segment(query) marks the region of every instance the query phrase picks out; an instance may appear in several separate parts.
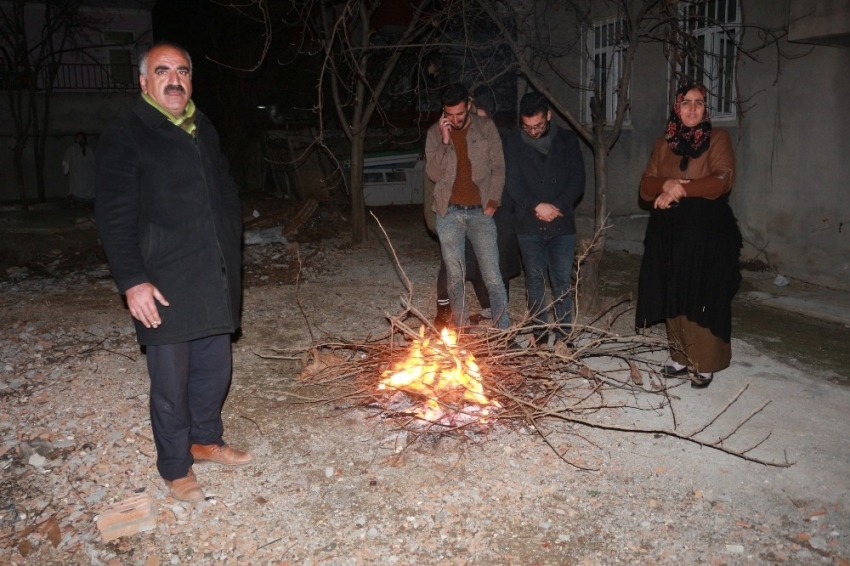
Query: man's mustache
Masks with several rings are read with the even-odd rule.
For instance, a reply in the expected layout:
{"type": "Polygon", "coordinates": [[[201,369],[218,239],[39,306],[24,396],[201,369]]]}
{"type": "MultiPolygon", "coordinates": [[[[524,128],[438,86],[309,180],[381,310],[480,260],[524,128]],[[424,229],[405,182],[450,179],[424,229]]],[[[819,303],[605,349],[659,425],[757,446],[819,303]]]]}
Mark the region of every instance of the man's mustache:
{"type": "Polygon", "coordinates": [[[164,94],[169,94],[173,92],[178,92],[184,94],[185,94],[185,89],[180,85],[167,85],[164,90],[164,94]]]}

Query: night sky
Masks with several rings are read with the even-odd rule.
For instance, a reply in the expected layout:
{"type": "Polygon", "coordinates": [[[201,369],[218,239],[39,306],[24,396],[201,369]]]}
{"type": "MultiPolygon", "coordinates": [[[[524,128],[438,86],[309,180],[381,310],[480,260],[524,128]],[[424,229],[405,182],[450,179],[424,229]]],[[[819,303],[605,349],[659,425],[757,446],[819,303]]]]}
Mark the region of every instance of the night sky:
{"type": "Polygon", "coordinates": [[[205,31],[208,26],[208,16],[210,5],[209,0],[157,0],[152,13],[154,41],[165,40],[173,41],[182,45],[191,51],[196,50],[206,51],[206,36],[205,31]]]}
{"type": "Polygon", "coordinates": [[[285,66],[278,64],[278,60],[293,61],[288,38],[292,30],[279,24],[283,19],[280,15],[271,17],[276,29],[272,35],[274,42],[263,65],[253,72],[228,68],[245,69],[253,68],[260,57],[264,28],[232,8],[215,4],[207,0],[158,0],[153,10],[153,40],[166,40],[175,42],[187,49],[192,57],[194,69],[193,77],[194,99],[202,110],[220,122],[234,112],[240,113],[250,107],[275,105],[282,109],[311,108],[316,102],[316,77],[308,60],[299,58],[295,63],[285,66]]]}
{"type": "Polygon", "coordinates": [[[267,129],[274,126],[268,117],[272,106],[284,113],[286,122],[316,122],[316,115],[306,110],[316,105],[316,71],[309,58],[293,57],[288,38],[292,29],[282,25],[283,17],[279,14],[271,18],[276,27],[272,36],[274,42],[262,67],[249,72],[259,60],[264,40],[264,27],[232,8],[216,4],[208,0],[158,0],[152,11],[153,39],[171,41],[184,47],[193,59],[193,99],[202,113],[211,119],[221,135],[222,149],[229,158],[234,176],[244,175],[255,159],[256,140],[261,139],[267,129]],[[291,61],[287,66],[279,65],[278,60],[291,61]]]}

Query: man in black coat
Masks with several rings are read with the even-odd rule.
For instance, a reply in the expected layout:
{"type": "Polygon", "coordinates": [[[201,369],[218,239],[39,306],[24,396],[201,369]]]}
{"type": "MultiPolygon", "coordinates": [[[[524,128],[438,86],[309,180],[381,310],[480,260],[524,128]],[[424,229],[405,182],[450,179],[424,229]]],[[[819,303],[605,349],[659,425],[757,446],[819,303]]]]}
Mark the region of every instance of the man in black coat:
{"type": "Polygon", "coordinates": [[[545,282],[548,275],[550,281],[555,319],[556,339],[567,340],[572,319],[572,272],[576,241],[575,206],[584,193],[585,173],[583,159],[575,132],[558,127],[551,119],[552,115],[546,98],[541,93],[527,93],[520,102],[521,130],[506,137],[504,144],[506,168],[506,190],[514,202],[515,227],[526,279],[527,308],[534,321],[534,344],[542,345],[547,338],[548,306],[545,300],[545,282]]]}
{"type": "Polygon", "coordinates": [[[192,470],[193,462],[209,461],[228,466],[242,466],[252,461],[253,456],[224,444],[221,412],[230,384],[232,369],[231,336],[240,326],[241,305],[241,205],[215,128],[193,104],[190,54],[175,44],[159,43],[147,50],[139,64],[142,96],[133,109],[107,127],[100,138],[96,172],[96,218],[100,237],[119,291],[124,295],[134,322],[139,343],[145,348],[151,384],[150,397],[151,422],[157,451],[157,468],[176,500],[195,501],[205,498],[192,470]]]}

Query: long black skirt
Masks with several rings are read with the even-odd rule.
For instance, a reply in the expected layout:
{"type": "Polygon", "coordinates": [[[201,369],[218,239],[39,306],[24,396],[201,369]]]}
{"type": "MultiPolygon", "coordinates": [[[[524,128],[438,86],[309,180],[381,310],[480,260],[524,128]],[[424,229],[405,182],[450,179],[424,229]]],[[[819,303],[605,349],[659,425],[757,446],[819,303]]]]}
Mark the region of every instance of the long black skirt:
{"type": "Polygon", "coordinates": [[[707,329],[727,343],[731,337],[731,301],[739,288],[741,280],[739,261],[742,237],[733,213],[728,203],[728,194],[715,200],[695,197],[682,199],[678,205],[664,210],[652,209],[645,239],[645,248],[641,266],[635,326],[642,328],[681,315],[707,329]]]}

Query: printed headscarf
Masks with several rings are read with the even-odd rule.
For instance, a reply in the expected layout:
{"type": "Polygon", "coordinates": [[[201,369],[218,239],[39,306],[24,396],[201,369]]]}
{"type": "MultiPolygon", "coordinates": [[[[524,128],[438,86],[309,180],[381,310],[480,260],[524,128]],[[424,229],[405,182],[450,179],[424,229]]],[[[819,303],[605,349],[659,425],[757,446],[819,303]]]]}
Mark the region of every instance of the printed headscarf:
{"type": "Polygon", "coordinates": [[[700,123],[692,127],[685,126],[679,116],[681,104],[686,94],[690,91],[695,89],[699,90],[707,102],[706,89],[701,83],[690,81],[677,90],[669,121],[667,125],[665,138],[671,151],[675,154],[683,156],[679,167],[682,172],[687,170],[689,159],[699,157],[710,147],[710,135],[712,127],[707,107],[700,123]]]}

